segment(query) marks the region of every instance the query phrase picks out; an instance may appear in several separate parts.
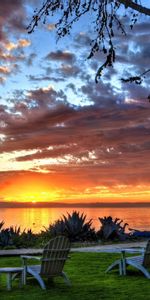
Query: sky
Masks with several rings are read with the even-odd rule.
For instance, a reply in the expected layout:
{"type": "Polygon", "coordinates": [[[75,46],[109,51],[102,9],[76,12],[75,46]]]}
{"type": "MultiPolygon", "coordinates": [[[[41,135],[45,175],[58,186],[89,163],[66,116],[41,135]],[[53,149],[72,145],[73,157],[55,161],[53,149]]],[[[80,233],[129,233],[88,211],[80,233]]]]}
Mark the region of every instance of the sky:
{"type": "Polygon", "coordinates": [[[88,61],[87,57],[90,51],[90,43],[93,36],[91,16],[89,15],[74,26],[69,36],[56,41],[57,37],[54,23],[56,19],[50,17],[45,24],[40,24],[32,34],[28,34],[26,28],[30,21],[35,8],[39,7],[42,2],[38,0],[6,0],[0,3],[0,202],[64,202],[68,203],[109,202],[150,202],[150,166],[149,162],[150,144],[150,104],[148,100],[150,80],[147,75],[142,85],[121,82],[120,78],[143,73],[149,66],[150,49],[149,40],[150,26],[148,17],[144,16],[139,17],[134,29],[130,30],[129,24],[126,20],[126,37],[118,31],[115,38],[116,60],[114,67],[106,69],[98,84],[95,83],[95,74],[98,66],[104,62],[104,57],[102,53],[98,53],[88,61]]]}

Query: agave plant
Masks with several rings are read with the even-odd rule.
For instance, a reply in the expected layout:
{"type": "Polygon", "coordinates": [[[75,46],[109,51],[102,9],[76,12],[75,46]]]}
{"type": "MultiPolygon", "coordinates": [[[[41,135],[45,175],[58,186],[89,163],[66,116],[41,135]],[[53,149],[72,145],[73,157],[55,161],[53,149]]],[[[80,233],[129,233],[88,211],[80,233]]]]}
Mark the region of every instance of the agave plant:
{"type": "Polygon", "coordinates": [[[19,227],[15,226],[16,227],[12,226],[9,228],[10,235],[12,240],[12,244],[16,247],[20,247],[21,245],[21,238],[20,240],[21,234],[21,229],[19,225],[19,227]]]}
{"type": "Polygon", "coordinates": [[[4,248],[9,247],[18,247],[16,248],[24,247],[30,247],[34,246],[37,237],[36,236],[32,231],[33,230],[29,229],[26,232],[25,228],[21,233],[21,228],[16,226],[15,227],[11,226],[10,228],[3,229],[4,221],[0,222],[0,247],[4,248]]]}
{"type": "Polygon", "coordinates": [[[0,246],[3,248],[10,246],[13,244],[12,241],[9,230],[8,228],[1,230],[0,235],[0,246]]]}
{"type": "Polygon", "coordinates": [[[101,222],[101,227],[97,234],[98,234],[99,237],[105,240],[111,239],[115,239],[124,240],[130,235],[125,232],[126,226],[129,224],[125,223],[122,226],[123,221],[118,218],[113,219],[110,215],[109,217],[99,218],[100,224],[101,222]]]}
{"type": "Polygon", "coordinates": [[[65,227],[65,223],[61,218],[60,220],[56,220],[53,224],[50,224],[48,228],[45,228],[46,232],[45,232],[48,237],[48,234],[50,238],[52,236],[63,235],[65,233],[66,225],[65,227]]]}
{"type": "Polygon", "coordinates": [[[4,221],[1,221],[0,224],[0,232],[4,224],[4,221]]]}
{"type": "Polygon", "coordinates": [[[36,236],[33,232],[32,229],[28,229],[27,232],[24,228],[24,230],[21,234],[20,237],[21,246],[26,247],[30,247],[34,246],[36,240],[36,236]]]}
{"type": "Polygon", "coordinates": [[[12,245],[12,241],[10,233],[9,228],[3,229],[4,221],[0,222],[0,247],[4,248],[5,247],[10,246],[12,245]]]}
{"type": "Polygon", "coordinates": [[[86,214],[85,216],[82,212],[81,216],[80,213],[74,210],[72,214],[67,213],[67,216],[63,215],[63,217],[59,220],[58,220],[53,224],[49,226],[49,229],[48,229],[51,235],[54,236],[62,234],[67,235],[72,242],[79,241],[93,240],[96,239],[96,235],[94,230],[95,229],[91,228],[92,223],[92,219],[87,222],[86,221],[86,214]]]}

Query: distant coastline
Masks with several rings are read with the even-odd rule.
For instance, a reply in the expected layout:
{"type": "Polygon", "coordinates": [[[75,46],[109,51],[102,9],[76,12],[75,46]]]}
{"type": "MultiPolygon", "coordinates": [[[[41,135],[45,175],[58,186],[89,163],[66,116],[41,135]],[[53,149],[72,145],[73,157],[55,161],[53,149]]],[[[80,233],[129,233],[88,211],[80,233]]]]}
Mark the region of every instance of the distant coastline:
{"type": "Polygon", "coordinates": [[[150,207],[150,202],[124,202],[120,203],[116,202],[109,202],[105,203],[103,202],[99,203],[101,202],[79,203],[73,202],[75,203],[55,202],[42,202],[32,203],[28,202],[24,203],[20,202],[0,202],[0,208],[60,208],[58,207],[67,208],[84,208],[84,207],[88,208],[93,207],[91,208],[108,207],[118,207],[122,208],[129,207],[150,207]]]}

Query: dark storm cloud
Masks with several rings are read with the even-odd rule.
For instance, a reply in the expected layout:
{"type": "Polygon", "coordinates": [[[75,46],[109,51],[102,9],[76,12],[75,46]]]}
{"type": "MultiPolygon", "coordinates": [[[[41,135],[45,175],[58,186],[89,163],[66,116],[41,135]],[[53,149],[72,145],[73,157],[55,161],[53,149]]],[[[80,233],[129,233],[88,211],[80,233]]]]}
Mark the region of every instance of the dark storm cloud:
{"type": "Polygon", "coordinates": [[[142,23],[139,23],[134,26],[133,30],[128,31],[126,36],[120,34],[115,36],[115,44],[117,44],[116,51],[116,57],[118,62],[122,62],[130,65],[130,70],[133,65],[135,69],[135,73],[137,68],[142,69],[147,68],[149,64],[149,40],[150,24],[145,22],[142,23]],[[120,41],[119,46],[118,43],[118,38],[120,41]]]}
{"type": "Polygon", "coordinates": [[[87,33],[84,32],[80,32],[80,33],[76,35],[74,39],[75,43],[75,45],[78,49],[78,47],[84,48],[82,47],[89,47],[90,43],[91,45],[92,40],[87,33]]]}
{"type": "Polygon", "coordinates": [[[46,59],[51,60],[60,61],[64,61],[69,63],[73,63],[76,59],[74,54],[70,52],[65,51],[61,51],[59,50],[55,52],[50,52],[46,57],[46,59]]]}
{"type": "Polygon", "coordinates": [[[5,82],[5,78],[0,76],[0,84],[4,84],[5,82]]]}
{"type": "Polygon", "coordinates": [[[26,62],[28,66],[32,66],[32,65],[34,61],[37,56],[37,55],[38,54],[32,53],[27,57],[26,62]]]}
{"type": "Polygon", "coordinates": [[[80,69],[77,65],[74,65],[62,64],[58,70],[58,72],[61,76],[70,77],[75,77],[79,74],[81,70],[80,69]]]}
{"type": "Polygon", "coordinates": [[[17,161],[28,161],[52,158],[58,159],[63,158],[64,160],[60,167],[56,165],[44,165],[41,169],[49,171],[57,172],[58,177],[63,175],[69,180],[69,176],[73,177],[75,182],[76,175],[80,183],[88,182],[92,185],[97,184],[106,184],[110,186],[123,183],[126,184],[133,183],[138,184],[142,179],[142,182],[148,183],[148,179],[149,165],[147,164],[150,149],[149,136],[150,132],[149,121],[149,109],[145,107],[133,105],[115,105],[112,107],[101,107],[96,104],[89,107],[72,107],[66,102],[57,101],[61,93],[55,91],[51,88],[44,90],[30,91],[28,97],[21,102],[15,103],[12,112],[8,112],[6,106],[1,106],[1,119],[6,123],[1,129],[1,133],[7,136],[1,143],[1,152],[7,152],[19,150],[27,150],[36,149],[35,153],[31,155],[18,156],[17,161]],[[109,180],[112,176],[112,181],[109,180]]]}
{"type": "Polygon", "coordinates": [[[28,77],[30,81],[36,81],[34,82],[38,81],[37,82],[43,81],[47,81],[52,82],[50,81],[58,82],[66,80],[62,77],[58,77],[46,76],[45,75],[41,76],[43,75],[39,76],[29,75],[28,77]]]}
{"type": "MultiPolygon", "coordinates": [[[[15,103],[12,112],[8,113],[3,106],[1,112],[1,121],[6,122],[1,131],[1,133],[7,136],[1,145],[1,150],[4,151],[36,149],[42,149],[30,157],[30,159],[35,158],[56,157],[70,154],[74,156],[74,161],[80,160],[83,165],[93,161],[101,165],[99,161],[103,160],[106,164],[116,160],[117,156],[127,160],[132,157],[134,147],[141,150],[144,155],[148,151],[149,131],[149,110],[146,108],[128,105],[120,106],[115,105],[114,108],[108,108],[97,105],[90,107],[85,107],[76,109],[67,104],[60,101],[60,95],[64,96],[61,92],[57,92],[50,88],[44,91],[40,89],[36,91],[30,91],[28,98],[21,102],[15,103]],[[96,158],[90,158],[89,151],[94,151],[96,158]],[[46,148],[50,146],[58,146],[50,150],[46,148]]],[[[29,159],[28,155],[25,160],[29,159]]]]}
{"type": "Polygon", "coordinates": [[[116,104],[118,101],[118,103],[123,101],[125,97],[124,93],[121,90],[120,92],[115,90],[112,85],[111,83],[107,82],[104,84],[102,81],[98,84],[93,84],[91,80],[88,80],[85,84],[81,86],[81,89],[80,89],[84,96],[92,102],[93,102],[98,106],[112,106],[116,104]]]}
{"type": "Polygon", "coordinates": [[[76,85],[72,83],[70,83],[65,87],[70,89],[76,94],[77,94],[76,85]]]}
{"type": "Polygon", "coordinates": [[[25,14],[24,7],[23,8],[24,1],[22,0],[8,0],[4,1],[0,1],[0,41],[5,42],[7,39],[7,34],[9,30],[10,30],[15,33],[17,31],[23,31],[25,30],[25,26],[24,22],[25,18],[25,14]]]}
{"type": "MultiPolygon", "coordinates": [[[[149,103],[145,101],[148,94],[148,84],[141,86],[126,84],[113,84],[113,77],[119,72],[121,78],[121,71],[117,64],[107,70],[97,86],[94,82],[94,73],[105,57],[101,53],[96,55],[92,61],[85,61],[86,53],[88,53],[90,38],[87,34],[81,33],[74,38],[74,50],[70,47],[71,51],[50,51],[44,59],[41,69],[46,71],[43,75],[40,68],[39,75],[27,74],[30,83],[45,81],[64,82],[63,91],[57,86],[58,90],[51,86],[44,88],[37,87],[23,92],[18,88],[13,99],[9,99],[11,105],[0,106],[0,141],[1,153],[23,150],[35,150],[34,154],[19,154],[14,161],[21,162],[53,158],[58,160],[63,158],[62,166],[46,164],[39,167],[46,171],[57,172],[57,181],[66,178],[66,185],[70,186],[71,177],[76,185],[102,185],[127,184],[144,182],[148,183],[150,145],[149,140],[150,133],[149,116],[149,103]],[[70,89],[76,100],[88,101],[91,105],[82,107],[69,104],[70,89]],[[81,52],[77,60],[75,52],[78,47],[81,52]],[[56,65],[54,69],[52,62],[56,65]]],[[[140,24],[135,32],[130,32],[128,37],[121,36],[117,50],[117,62],[125,66],[124,75],[130,75],[130,71],[138,73],[149,65],[149,46],[145,43],[148,38],[148,30],[144,30],[144,26],[140,24]],[[132,48],[130,43],[132,40],[132,48]]],[[[7,42],[7,30],[4,32],[4,20],[6,23],[6,30],[12,26],[12,30],[22,31],[24,26],[22,21],[24,17],[23,1],[7,1],[0,5],[0,10],[3,14],[0,24],[1,41],[7,42]]],[[[7,54],[0,50],[0,58],[4,61],[14,62],[11,70],[5,65],[0,67],[0,82],[4,83],[6,75],[18,72],[18,67],[16,63],[19,59],[19,53],[28,66],[32,66],[37,58],[33,51],[26,59],[23,51],[7,54]]],[[[36,167],[32,169],[38,171],[36,167]]]]}

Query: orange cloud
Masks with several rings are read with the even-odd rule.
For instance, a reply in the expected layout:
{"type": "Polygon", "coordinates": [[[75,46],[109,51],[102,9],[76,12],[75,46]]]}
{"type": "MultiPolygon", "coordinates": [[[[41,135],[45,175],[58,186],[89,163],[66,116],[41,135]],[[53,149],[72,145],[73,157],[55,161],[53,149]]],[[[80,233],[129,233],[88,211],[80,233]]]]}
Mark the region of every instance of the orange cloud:
{"type": "Polygon", "coordinates": [[[9,67],[5,66],[0,66],[0,73],[5,74],[9,74],[11,72],[9,67]]]}
{"type": "Polygon", "coordinates": [[[55,25],[56,24],[51,24],[53,23],[47,25],[47,29],[50,31],[52,31],[56,28],[55,25]]]}
{"type": "MultiPolygon", "coordinates": [[[[1,192],[1,201],[16,202],[44,202],[87,203],[98,202],[96,203],[111,202],[149,202],[150,196],[150,185],[146,184],[137,185],[133,184],[123,185],[109,185],[108,183],[104,185],[100,184],[99,185],[95,185],[90,178],[83,178],[83,174],[74,174],[70,172],[69,168],[67,168],[66,172],[61,170],[61,167],[57,172],[53,172],[44,174],[31,172],[8,172],[2,173],[0,188],[1,192]]],[[[102,176],[101,179],[102,182],[102,176]]]]}
{"type": "Polygon", "coordinates": [[[15,43],[13,42],[8,42],[8,40],[5,44],[5,49],[9,51],[11,51],[18,48],[22,48],[27,47],[31,45],[31,41],[30,41],[26,39],[20,39],[19,41],[15,43]]]}

